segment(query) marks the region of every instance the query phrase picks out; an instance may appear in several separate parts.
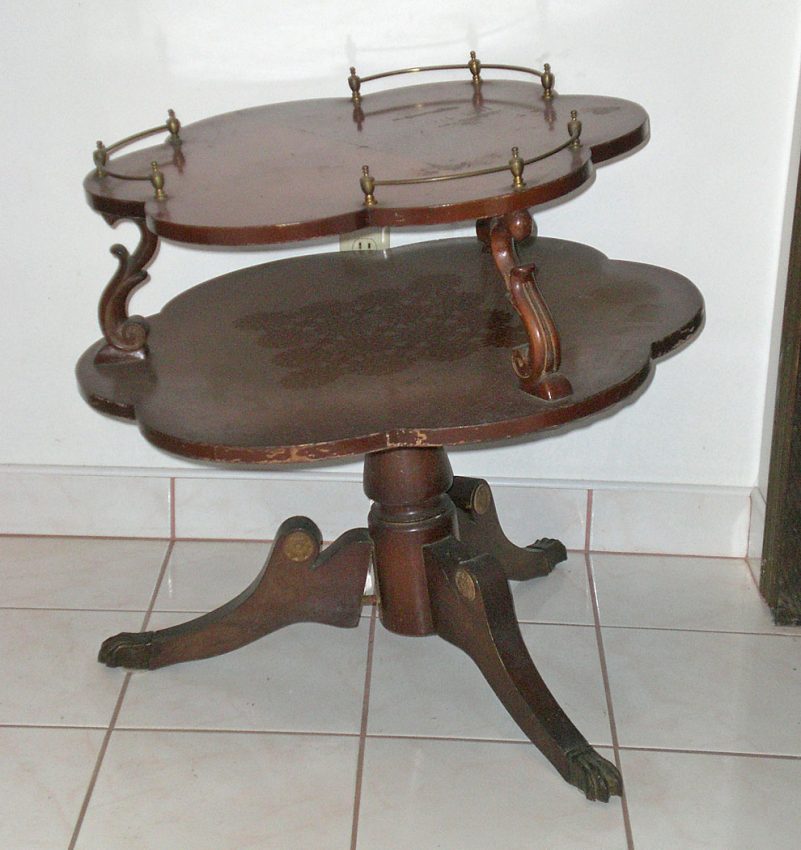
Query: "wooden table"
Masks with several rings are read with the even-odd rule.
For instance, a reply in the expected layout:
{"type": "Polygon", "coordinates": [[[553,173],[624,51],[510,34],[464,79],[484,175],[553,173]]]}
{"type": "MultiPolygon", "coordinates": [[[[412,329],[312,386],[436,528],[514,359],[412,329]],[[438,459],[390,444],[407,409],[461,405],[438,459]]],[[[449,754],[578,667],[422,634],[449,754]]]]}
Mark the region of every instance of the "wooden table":
{"type": "Polygon", "coordinates": [[[619,770],[595,752],[561,709],[538,674],[519,633],[508,582],[547,575],[567,555],[561,542],[544,538],[523,549],[510,543],[501,530],[487,482],[453,475],[443,446],[498,440],[555,428],[622,402],[646,385],[656,360],[689,339],[703,324],[703,298],[686,278],[654,266],[610,260],[586,245],[535,236],[529,209],[575,190],[591,178],[594,164],[634,149],[648,138],[647,115],[635,104],[610,98],[557,95],[549,68],[535,82],[494,78],[472,57],[468,79],[370,92],[352,69],[349,97],[277,104],[221,115],[182,128],[172,114],[162,129],[168,140],[144,151],[117,156],[120,146],[99,146],[85,186],[89,203],[109,220],[132,219],[140,226],[141,241],[135,253],[114,245],[119,267],[99,302],[102,337],[78,362],[78,382],[88,403],[105,413],[137,420],[145,437],[168,452],[215,462],[256,464],[295,463],[365,453],[364,488],[373,503],[366,528],[350,530],[324,549],[317,525],[303,516],[283,522],[261,574],[245,592],[217,610],[177,627],[138,634],[124,633],[105,640],[99,658],[108,665],[147,669],[225,653],[292,622],[312,621],[347,627],[358,625],[367,571],[373,567],[381,623],[400,635],[439,635],[469,653],[513,718],[566,779],[594,800],[621,793],[619,770]],[[441,224],[475,218],[478,238],[435,241],[382,252],[317,254],[242,269],[191,288],[148,319],[128,316],[127,305],[162,237],[194,244],[233,245],[267,244],[341,233],[369,225],[441,224]]]}

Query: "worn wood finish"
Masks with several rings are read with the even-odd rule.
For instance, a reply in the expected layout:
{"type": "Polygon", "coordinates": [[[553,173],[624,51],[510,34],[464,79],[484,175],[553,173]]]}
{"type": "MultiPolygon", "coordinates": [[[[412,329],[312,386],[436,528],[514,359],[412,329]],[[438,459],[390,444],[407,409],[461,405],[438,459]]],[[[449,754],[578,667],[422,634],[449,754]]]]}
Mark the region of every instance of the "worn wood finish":
{"type": "Polygon", "coordinates": [[[539,82],[485,79],[477,91],[470,81],[440,82],[366,93],[357,111],[348,97],[271,104],[224,114],[181,126],[180,158],[169,142],[113,158],[114,170],[122,174],[148,175],[152,159],[158,162],[165,179],[166,200],[155,201],[151,184],[88,175],[84,183],[89,203],[100,212],[145,218],[156,235],[179,241],[219,245],[268,244],[348,232],[361,227],[436,224],[494,216],[544,203],[579,188],[592,176],[593,164],[634,149],[648,138],[648,116],[640,106],[621,99],[580,95],[558,95],[546,102],[539,82]],[[364,163],[376,179],[410,178],[504,165],[516,145],[524,159],[552,149],[567,139],[567,123],[574,108],[582,120],[581,148],[561,152],[524,169],[525,186],[515,191],[510,172],[422,185],[377,187],[377,206],[365,207],[359,180],[364,163]]]}
{"type": "Polygon", "coordinates": [[[443,240],[370,255],[341,253],[307,256],[237,271],[187,291],[149,319],[149,355],[143,363],[100,365],[93,363],[98,346],[89,349],[78,365],[78,380],[91,405],[110,413],[137,418],[145,437],[168,451],[207,460],[258,463],[307,461],[401,446],[450,445],[512,437],[562,425],[615,404],[629,396],[650,376],[652,356],[661,356],[694,334],[702,322],[703,302],[696,288],[682,276],[651,266],[607,260],[601,253],[577,243],[541,238],[518,247],[524,260],[537,263],[539,285],[562,335],[561,372],[572,382],[572,396],[549,402],[522,392],[509,362],[512,351],[528,339],[500,284],[492,257],[476,239],[443,240]]]}
{"type": "Polygon", "coordinates": [[[507,579],[519,581],[549,574],[557,564],[565,560],[567,555],[564,545],[558,540],[542,538],[526,547],[515,546],[504,534],[497,514],[491,489],[484,479],[456,476],[447,494],[456,507],[457,537],[474,550],[491,554],[501,566],[507,579]]]}
{"type": "Polygon", "coordinates": [[[342,627],[356,627],[359,621],[363,591],[372,553],[372,546],[366,529],[352,529],[321,552],[321,535],[316,525],[305,517],[292,517],[281,525],[261,573],[243,593],[216,610],[183,624],[155,631],[119,634],[104,641],[98,659],[110,667],[120,666],[132,669],[154,669],[172,664],[215,656],[234,650],[283,627],[300,622],[313,622],[342,627]]]}

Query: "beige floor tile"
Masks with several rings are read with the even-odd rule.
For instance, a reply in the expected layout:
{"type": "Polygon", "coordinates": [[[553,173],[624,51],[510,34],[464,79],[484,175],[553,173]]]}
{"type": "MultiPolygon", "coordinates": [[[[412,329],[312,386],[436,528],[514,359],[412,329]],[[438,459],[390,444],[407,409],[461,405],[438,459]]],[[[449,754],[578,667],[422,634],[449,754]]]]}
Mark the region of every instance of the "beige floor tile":
{"type": "Polygon", "coordinates": [[[604,628],[603,636],[616,724],[621,745],[721,751],[801,755],[801,714],[797,711],[801,698],[801,637],[604,628]]]}
{"type": "Polygon", "coordinates": [[[61,537],[0,537],[0,607],[85,608],[129,610],[147,610],[167,547],[166,541],[61,537]]]}
{"type": "Polygon", "coordinates": [[[79,836],[76,850],[301,850],[349,850],[359,740],[345,737],[176,732],[114,732],[79,836]]]}
{"type": "Polygon", "coordinates": [[[696,558],[680,556],[618,555],[593,553],[591,557],[602,625],[776,633],[789,631],[774,626],[769,609],[759,595],[745,559],[696,558]]]}
{"type": "Polygon", "coordinates": [[[156,611],[180,611],[205,612],[227,602],[246,588],[259,573],[270,549],[270,544],[245,541],[176,541],[154,606],[156,611]]]}
{"type": "Polygon", "coordinates": [[[627,786],[628,803],[636,850],[663,850],[668,847],[686,850],[797,850],[801,842],[801,808],[798,804],[801,781],[801,760],[663,752],[623,751],[621,755],[627,786]]]}
{"type": "Polygon", "coordinates": [[[510,582],[517,617],[522,622],[538,622],[593,625],[595,620],[584,552],[569,552],[567,561],[558,564],[548,576],[521,582],[510,582]]]}
{"type": "Polygon", "coordinates": [[[109,669],[97,662],[97,653],[103,639],[120,631],[138,628],[142,620],[141,613],[28,610],[0,610],[0,644],[4,649],[0,656],[0,724],[105,726],[109,723],[123,680],[122,671],[109,669]]]}
{"type": "MultiPolygon", "coordinates": [[[[357,845],[358,850],[408,850],[412,848],[438,848],[458,850],[557,850],[624,850],[626,843],[620,800],[614,797],[609,803],[590,802],[575,788],[567,784],[538,751],[524,745],[487,742],[367,739],[357,845]]],[[[611,751],[605,750],[602,755],[611,759],[611,751]]]]}
{"type": "Polygon", "coordinates": [[[104,735],[103,730],[73,729],[0,728],[0,846],[9,850],[62,850],[68,846],[104,735]]]}

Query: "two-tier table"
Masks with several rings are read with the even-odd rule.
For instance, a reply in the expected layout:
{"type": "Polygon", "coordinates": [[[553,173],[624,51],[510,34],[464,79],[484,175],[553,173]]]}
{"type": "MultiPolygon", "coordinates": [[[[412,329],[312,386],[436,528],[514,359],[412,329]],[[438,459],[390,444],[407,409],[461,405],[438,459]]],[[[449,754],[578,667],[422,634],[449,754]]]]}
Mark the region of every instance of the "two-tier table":
{"type": "Polygon", "coordinates": [[[103,338],[85,352],[76,369],[82,392],[93,408],[136,421],[147,439],[170,453],[231,464],[290,464],[365,453],[364,488],[373,503],[366,528],[350,530],[324,549],[315,523],[297,516],[281,524],[262,572],[242,594],[217,610],[179,626],[152,632],[117,635],[104,642],[99,659],[112,667],[151,668],[225,653],[286,625],[306,620],[353,628],[358,623],[368,569],[374,570],[375,602],[384,626],[405,636],[437,634],[470,654],[511,716],[565,778],[592,799],[605,800],[622,790],[618,769],[595,752],[561,709],[538,674],[519,633],[508,582],[546,576],[566,555],[561,542],[544,538],[523,549],[510,543],[500,528],[489,486],[481,479],[453,477],[444,446],[502,440],[552,429],[618,404],[646,384],[656,360],[690,338],[703,323],[703,300],[690,281],[663,268],[609,259],[586,245],[536,236],[529,209],[576,191],[591,179],[594,165],[633,150],[648,139],[648,116],[637,104],[609,97],[557,95],[552,71],[482,64],[473,54],[466,64],[432,70],[462,69],[462,80],[374,90],[375,75],[361,78],[353,68],[343,97],[274,104],[220,115],[183,127],[171,111],[165,124],[94,151],[95,168],[84,181],[90,205],[109,221],[134,220],[142,235],[135,252],[113,246],[119,266],[99,301],[103,338]],[[445,239],[382,252],[317,254],[246,268],[199,284],[146,319],[128,314],[128,298],[143,281],[160,237],[196,245],[264,245],[345,233],[367,226],[437,225],[475,219],[478,238],[445,239]],[[124,144],[158,132],[167,138],[149,149],[119,155],[124,144]]]}

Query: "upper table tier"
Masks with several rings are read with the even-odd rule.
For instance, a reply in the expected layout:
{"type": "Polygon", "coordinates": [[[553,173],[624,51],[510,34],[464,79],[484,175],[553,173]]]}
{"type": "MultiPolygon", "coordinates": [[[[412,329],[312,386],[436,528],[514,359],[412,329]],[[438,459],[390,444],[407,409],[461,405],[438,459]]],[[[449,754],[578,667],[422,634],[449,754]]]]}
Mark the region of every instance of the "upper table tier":
{"type": "Polygon", "coordinates": [[[492,216],[544,203],[576,189],[591,177],[592,165],[631,150],[648,138],[648,115],[639,105],[624,100],[586,95],[544,97],[541,85],[525,81],[484,79],[478,86],[469,81],[432,83],[366,93],[358,105],[347,97],[278,103],[215,116],[180,128],[181,144],[176,147],[167,142],[111,159],[108,168],[127,176],[149,175],[151,161],[157,161],[165,179],[166,200],[156,200],[150,183],[89,174],[84,184],[91,207],[113,216],[146,217],[150,229],[163,238],[198,244],[223,245],[270,244],[348,232],[362,227],[437,224],[492,216]],[[571,110],[576,110],[582,125],[579,147],[564,149],[524,168],[525,185],[515,190],[510,170],[468,178],[407,185],[380,185],[380,181],[426,177],[507,165],[514,145],[524,160],[541,155],[567,142],[571,110]],[[360,181],[364,164],[377,182],[375,206],[366,206],[360,181]]]}

